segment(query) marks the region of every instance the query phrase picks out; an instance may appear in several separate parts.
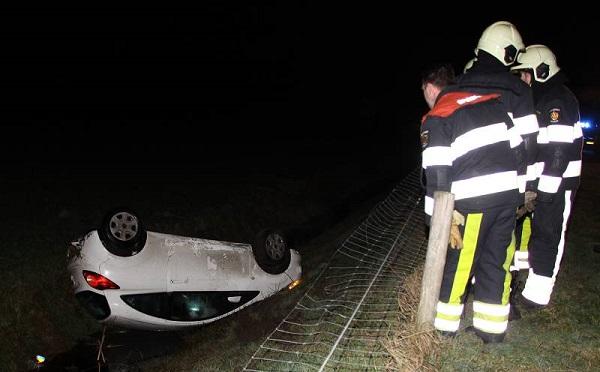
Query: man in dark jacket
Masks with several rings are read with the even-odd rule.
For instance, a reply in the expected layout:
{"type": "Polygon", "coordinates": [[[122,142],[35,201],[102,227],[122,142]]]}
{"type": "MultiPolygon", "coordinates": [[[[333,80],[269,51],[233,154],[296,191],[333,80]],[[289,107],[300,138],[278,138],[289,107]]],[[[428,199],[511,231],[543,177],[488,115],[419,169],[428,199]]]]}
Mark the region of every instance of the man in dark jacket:
{"type": "Polygon", "coordinates": [[[476,93],[497,93],[501,95],[501,100],[505,105],[505,109],[515,125],[511,130],[517,132],[523,140],[523,147],[514,146],[519,163],[520,192],[524,194],[526,190],[535,192],[535,164],[537,156],[536,138],[538,133],[538,125],[531,90],[524,82],[510,72],[510,67],[516,60],[518,53],[525,49],[521,36],[514,25],[505,21],[499,21],[486,28],[482,34],[475,50],[476,58],[473,64],[458,80],[458,85],[467,90],[476,93]]]}
{"type": "Polygon", "coordinates": [[[425,209],[428,223],[434,208],[432,195],[436,191],[447,191],[453,193],[455,197],[453,228],[459,228],[457,236],[451,232],[449,244],[452,249],[448,251],[434,325],[437,330],[447,334],[455,334],[458,330],[465,300],[466,287],[471,277],[475,276],[473,311],[473,323],[476,334],[486,342],[502,342],[507,327],[509,310],[510,275],[508,268],[514,252],[514,246],[511,242],[515,221],[515,211],[520,202],[517,172],[517,161],[513,147],[520,144],[521,138],[513,129],[512,122],[500,100],[500,94],[478,94],[450,84],[453,76],[449,67],[442,65],[425,72],[422,81],[422,87],[425,99],[432,111],[424,116],[421,129],[422,163],[425,172],[427,194],[425,200],[425,209]]]}
{"type": "Polygon", "coordinates": [[[528,246],[529,256],[529,274],[521,297],[524,307],[540,307],[548,305],[564,249],[566,229],[572,206],[579,183],[583,135],[579,120],[579,104],[574,94],[565,86],[566,78],[557,64],[555,56],[550,49],[543,45],[532,45],[527,48],[525,53],[518,56],[518,64],[512,69],[520,72],[524,81],[529,81],[532,89],[540,128],[538,137],[539,153],[536,167],[538,176],[536,207],[533,218],[531,238],[528,246]]]}
{"type": "MultiPolygon", "coordinates": [[[[531,206],[536,196],[536,183],[537,137],[539,128],[535,111],[532,93],[530,87],[510,72],[510,66],[515,63],[519,53],[524,51],[525,47],[520,34],[512,23],[505,21],[498,21],[487,27],[483,32],[475,49],[476,61],[460,78],[458,83],[465,89],[480,93],[499,93],[506,111],[514,123],[512,130],[517,133],[521,138],[523,142],[520,146],[513,146],[518,163],[519,187],[521,194],[520,210],[524,210],[524,206],[531,206]]],[[[515,261],[511,269],[515,269],[515,279],[520,268],[527,268],[527,250],[520,250],[515,255],[515,261]]],[[[516,223],[520,234],[521,229],[527,230],[528,225],[523,225],[521,219],[516,223]]],[[[520,317],[514,306],[511,315],[511,319],[516,319],[520,317]]]]}

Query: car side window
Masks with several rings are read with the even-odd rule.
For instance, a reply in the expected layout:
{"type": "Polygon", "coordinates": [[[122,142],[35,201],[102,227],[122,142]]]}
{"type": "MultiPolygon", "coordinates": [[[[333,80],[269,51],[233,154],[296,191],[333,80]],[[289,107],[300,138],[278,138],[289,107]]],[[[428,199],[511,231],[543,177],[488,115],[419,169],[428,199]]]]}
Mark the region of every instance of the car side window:
{"type": "Polygon", "coordinates": [[[123,301],[133,308],[145,314],[164,319],[176,321],[198,321],[213,318],[227,313],[243,305],[251,300],[258,295],[259,291],[229,291],[219,292],[215,291],[207,292],[200,292],[190,291],[188,292],[156,293],[148,294],[122,295],[123,301]]]}

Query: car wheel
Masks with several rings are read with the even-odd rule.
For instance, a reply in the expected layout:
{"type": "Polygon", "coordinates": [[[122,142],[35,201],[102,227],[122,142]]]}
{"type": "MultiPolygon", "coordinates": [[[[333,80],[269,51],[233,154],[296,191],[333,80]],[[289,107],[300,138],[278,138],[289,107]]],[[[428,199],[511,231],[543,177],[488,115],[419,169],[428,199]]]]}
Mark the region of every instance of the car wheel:
{"type": "Polygon", "coordinates": [[[111,211],[105,215],[98,231],[100,239],[107,250],[112,253],[119,256],[132,256],[140,252],[145,245],[147,234],[145,229],[140,219],[136,213],[127,208],[118,208],[111,211]]]}
{"type": "Polygon", "coordinates": [[[279,231],[270,229],[266,229],[258,233],[254,246],[253,244],[253,253],[259,267],[264,271],[270,274],[279,274],[284,272],[288,267],[290,263],[291,257],[290,249],[284,235],[279,231]]]}

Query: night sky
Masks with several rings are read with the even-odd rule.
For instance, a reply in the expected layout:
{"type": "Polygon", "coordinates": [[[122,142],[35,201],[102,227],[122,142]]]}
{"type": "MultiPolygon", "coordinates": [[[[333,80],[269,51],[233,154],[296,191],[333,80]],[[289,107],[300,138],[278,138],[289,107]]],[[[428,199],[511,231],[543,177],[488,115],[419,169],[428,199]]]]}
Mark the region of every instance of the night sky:
{"type": "Polygon", "coordinates": [[[410,11],[399,5],[385,7],[336,5],[319,2],[246,2],[204,1],[192,8],[128,7],[3,8],[0,12],[2,115],[2,164],[10,169],[34,166],[40,169],[113,162],[117,154],[130,162],[211,162],[259,153],[276,156],[282,153],[355,153],[365,148],[391,152],[414,144],[419,119],[426,109],[419,87],[420,70],[431,61],[450,61],[459,72],[472,55],[483,28],[497,20],[510,20],[520,31],[526,44],[543,43],[553,48],[581,101],[583,114],[600,115],[600,65],[598,61],[597,28],[584,11],[544,10],[525,17],[523,10],[508,9],[501,14],[478,10],[482,16],[466,16],[463,11],[432,8],[410,11]]]}

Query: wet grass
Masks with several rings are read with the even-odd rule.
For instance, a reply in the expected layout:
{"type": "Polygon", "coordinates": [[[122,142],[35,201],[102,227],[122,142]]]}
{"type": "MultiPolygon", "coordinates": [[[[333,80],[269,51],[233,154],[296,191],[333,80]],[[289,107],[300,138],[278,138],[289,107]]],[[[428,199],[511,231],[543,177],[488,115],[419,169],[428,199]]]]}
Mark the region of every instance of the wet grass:
{"type": "Polygon", "coordinates": [[[455,339],[443,345],[437,367],[443,371],[590,371],[600,369],[600,285],[600,253],[595,253],[593,247],[600,242],[600,215],[596,207],[600,204],[600,165],[596,163],[584,164],[584,175],[574,207],[563,260],[550,306],[540,311],[524,312],[521,320],[510,322],[507,336],[503,344],[485,345],[472,333],[462,333],[455,339]]]}

